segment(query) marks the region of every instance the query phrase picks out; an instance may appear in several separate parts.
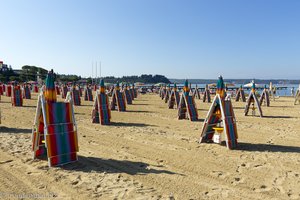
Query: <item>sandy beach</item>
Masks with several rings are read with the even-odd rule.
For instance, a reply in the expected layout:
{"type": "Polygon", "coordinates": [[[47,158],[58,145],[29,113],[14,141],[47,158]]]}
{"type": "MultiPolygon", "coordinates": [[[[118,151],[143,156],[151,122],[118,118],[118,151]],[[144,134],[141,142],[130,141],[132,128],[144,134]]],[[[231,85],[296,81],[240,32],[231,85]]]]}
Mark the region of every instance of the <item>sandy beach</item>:
{"type": "Polygon", "coordinates": [[[31,149],[31,135],[37,100],[37,94],[33,93],[33,99],[24,101],[24,107],[11,107],[10,98],[2,96],[0,105],[2,114],[2,123],[0,127],[0,199],[20,199],[22,194],[25,200],[35,195],[47,199],[274,199],[300,199],[300,126],[299,121],[300,105],[293,106],[294,98],[281,97],[272,102],[270,107],[262,107],[264,118],[243,115],[245,103],[232,101],[236,118],[239,137],[239,146],[237,150],[229,150],[224,146],[217,144],[199,144],[198,140],[210,103],[205,103],[196,98],[200,121],[177,120],[177,110],[168,109],[166,104],[155,94],[140,95],[132,104],[127,106],[127,112],[112,111],[112,123],[108,127],[90,123],[93,102],[82,101],[82,106],[75,106],[75,115],[78,126],[79,144],[79,158],[78,162],[59,167],[49,168],[46,160],[33,160],[31,149]]]}

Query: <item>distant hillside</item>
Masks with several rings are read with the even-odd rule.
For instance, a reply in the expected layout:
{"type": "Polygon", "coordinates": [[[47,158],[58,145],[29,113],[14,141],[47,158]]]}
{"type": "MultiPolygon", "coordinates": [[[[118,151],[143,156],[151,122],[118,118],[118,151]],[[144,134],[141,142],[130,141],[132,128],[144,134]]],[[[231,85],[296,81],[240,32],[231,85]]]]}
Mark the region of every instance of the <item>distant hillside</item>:
{"type": "MultiPolygon", "coordinates": [[[[271,82],[274,84],[299,84],[300,82],[300,80],[296,80],[278,79],[255,79],[256,84],[257,83],[264,84],[268,84],[271,82]]],[[[196,84],[205,84],[216,83],[217,81],[217,79],[188,79],[189,83],[196,84]]],[[[245,84],[250,82],[254,79],[224,79],[225,82],[237,84],[245,84]]],[[[183,84],[185,81],[185,79],[168,79],[173,83],[183,84]]]]}

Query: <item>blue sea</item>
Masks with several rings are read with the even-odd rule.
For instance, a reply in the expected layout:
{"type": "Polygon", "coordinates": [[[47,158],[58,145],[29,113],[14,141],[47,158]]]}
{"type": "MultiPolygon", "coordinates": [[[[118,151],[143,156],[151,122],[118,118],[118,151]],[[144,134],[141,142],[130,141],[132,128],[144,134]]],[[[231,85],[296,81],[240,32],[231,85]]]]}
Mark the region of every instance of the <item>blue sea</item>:
{"type": "MultiPolygon", "coordinates": [[[[277,88],[276,93],[277,96],[293,96],[291,91],[293,90],[291,89],[294,89],[294,93],[295,95],[297,88],[298,90],[299,85],[297,84],[284,84],[286,85],[278,84],[273,84],[273,88],[275,86],[277,88]],[[285,88],[280,88],[282,87],[287,87],[285,88]]],[[[204,88],[205,86],[205,84],[197,84],[198,88],[204,88]]],[[[196,86],[196,84],[192,84],[192,88],[195,88],[196,86]]],[[[178,84],[179,87],[181,87],[184,85],[182,84],[178,84]]],[[[264,88],[257,88],[259,91],[263,89],[264,88]]],[[[238,87],[241,85],[237,85],[234,87],[238,87]]],[[[269,85],[266,86],[269,87],[269,85]]],[[[230,90],[230,87],[229,88],[230,90]]]]}

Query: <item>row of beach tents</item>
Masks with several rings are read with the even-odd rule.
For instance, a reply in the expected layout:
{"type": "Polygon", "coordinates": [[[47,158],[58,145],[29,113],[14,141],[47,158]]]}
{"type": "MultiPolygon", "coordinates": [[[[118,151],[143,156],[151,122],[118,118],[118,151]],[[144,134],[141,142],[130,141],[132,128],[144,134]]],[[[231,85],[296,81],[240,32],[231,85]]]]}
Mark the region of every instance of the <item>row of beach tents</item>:
{"type": "MultiPolygon", "coordinates": [[[[92,112],[92,123],[98,123],[102,125],[106,125],[110,124],[111,116],[111,110],[126,111],[126,104],[132,104],[134,99],[138,97],[138,90],[133,86],[126,85],[120,88],[119,84],[110,88],[106,88],[102,79],[99,88],[88,85],[82,89],[77,84],[70,87],[65,85],[59,86],[55,84],[55,75],[52,69],[48,74],[46,79],[46,83],[39,92],[32,136],[32,149],[34,158],[47,158],[49,166],[57,166],[76,161],[78,160],[77,153],[79,151],[78,138],[78,131],[74,111],[74,106],[80,105],[81,97],[88,101],[94,101],[92,112]],[[61,94],[64,101],[58,103],[57,96],[61,94]],[[92,88],[97,92],[93,98],[92,88]]],[[[206,87],[202,95],[203,102],[208,102],[212,104],[209,109],[203,125],[199,142],[221,142],[220,134],[224,132],[226,145],[228,149],[235,149],[238,144],[237,126],[233,108],[231,101],[231,95],[227,93],[222,76],[220,76],[216,85],[216,94],[212,100],[208,87],[206,87]]],[[[178,109],[178,120],[187,119],[194,121],[198,121],[198,113],[195,100],[201,98],[200,93],[196,87],[193,91],[186,80],[182,91],[179,91],[175,84],[173,88],[169,85],[160,87],[158,93],[161,99],[168,104],[168,109],[178,109]]],[[[258,100],[254,81],[252,83],[252,88],[246,101],[245,93],[242,87],[236,92],[236,101],[242,100],[246,102],[245,111],[246,116],[251,108],[253,116],[255,110],[259,110],[259,116],[263,117],[261,106],[264,101],[267,107],[270,105],[269,92],[267,88],[264,89],[258,100]]],[[[36,92],[36,88],[26,85],[0,85],[0,95],[11,96],[13,106],[22,106],[23,98],[27,99],[31,98],[30,91],[36,92]]],[[[296,94],[295,103],[300,101],[300,90],[298,89],[296,94]]]]}

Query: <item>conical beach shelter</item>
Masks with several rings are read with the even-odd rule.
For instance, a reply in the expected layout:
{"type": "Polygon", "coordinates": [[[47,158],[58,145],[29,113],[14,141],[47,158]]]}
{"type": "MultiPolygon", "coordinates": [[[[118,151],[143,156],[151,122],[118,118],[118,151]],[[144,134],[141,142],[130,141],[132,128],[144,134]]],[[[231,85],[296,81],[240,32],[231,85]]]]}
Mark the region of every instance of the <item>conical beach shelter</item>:
{"type": "Polygon", "coordinates": [[[121,93],[119,84],[117,81],[116,87],[115,87],[112,95],[112,99],[110,104],[110,108],[111,110],[126,111],[126,104],[124,95],[121,93]]]}
{"type": "Polygon", "coordinates": [[[73,86],[72,86],[71,90],[67,93],[66,100],[68,102],[72,99],[73,102],[75,106],[80,106],[81,104],[81,99],[79,90],[77,89],[75,85],[73,86]]]}
{"type": "Polygon", "coordinates": [[[181,95],[178,108],[178,119],[188,119],[192,121],[197,121],[198,119],[198,113],[195,102],[192,96],[189,95],[190,90],[188,86],[188,80],[186,80],[185,83],[182,94],[181,95]]]}
{"type": "Polygon", "coordinates": [[[93,101],[93,97],[92,90],[90,85],[89,85],[85,87],[84,92],[84,100],[87,101],[93,101]]]}
{"type": "Polygon", "coordinates": [[[214,98],[205,120],[203,126],[199,142],[201,143],[206,142],[210,142],[214,141],[221,144],[221,134],[224,133],[226,145],[228,149],[233,149],[237,147],[237,141],[238,137],[235,117],[232,105],[230,98],[226,99],[225,96],[224,84],[222,76],[220,76],[217,84],[217,88],[216,95],[214,98]]]}
{"type": "Polygon", "coordinates": [[[264,89],[261,94],[259,102],[260,102],[260,106],[261,106],[263,102],[264,102],[264,103],[268,108],[270,105],[269,92],[266,86],[267,85],[265,85],[264,89]]]}
{"type": "Polygon", "coordinates": [[[55,76],[52,69],[48,74],[46,80],[46,86],[45,93],[41,92],[38,98],[36,113],[33,130],[32,139],[32,144],[33,158],[42,159],[46,157],[48,159],[48,163],[49,167],[63,165],[72,162],[77,161],[78,144],[77,127],[75,120],[74,113],[73,104],[72,100],[69,102],[56,102],[56,93],[54,83],[55,76]]]}
{"type": "Polygon", "coordinates": [[[174,87],[171,92],[168,104],[169,109],[174,109],[174,105],[176,109],[179,107],[180,96],[179,93],[177,89],[176,83],[175,82],[174,87]]]}
{"type": "Polygon", "coordinates": [[[130,95],[132,95],[127,84],[126,84],[123,90],[123,92],[122,92],[125,97],[126,101],[127,104],[130,105],[132,104],[132,96],[130,95]]]}
{"type": "Polygon", "coordinates": [[[104,81],[103,78],[100,82],[100,92],[97,91],[96,94],[94,103],[93,107],[92,116],[92,122],[95,123],[100,123],[101,125],[105,125],[110,124],[111,114],[111,112],[109,108],[109,98],[105,91],[104,81]]]}
{"type": "Polygon", "coordinates": [[[165,103],[168,103],[170,96],[171,90],[170,85],[169,83],[166,89],[164,100],[165,103]]]}
{"type": "Polygon", "coordinates": [[[39,92],[39,88],[37,84],[34,84],[32,89],[33,89],[34,94],[35,93],[38,93],[39,92]]]}
{"type": "Polygon", "coordinates": [[[134,98],[137,98],[138,97],[138,93],[136,87],[135,89],[135,84],[133,82],[132,86],[133,94],[134,94],[134,98]]]}
{"type": "Polygon", "coordinates": [[[22,89],[23,94],[23,98],[26,99],[31,99],[31,92],[30,88],[28,84],[25,84],[23,87],[23,91],[22,89]]]}
{"type": "Polygon", "coordinates": [[[11,100],[12,106],[23,106],[23,100],[21,86],[19,85],[15,86],[12,86],[11,89],[11,100]]]}
{"type": "Polygon", "coordinates": [[[161,88],[160,92],[160,96],[162,100],[165,98],[166,92],[166,85],[163,85],[161,88]]]}
{"type": "Polygon", "coordinates": [[[4,94],[3,87],[5,85],[0,84],[0,96],[4,94]]]}
{"type": "Polygon", "coordinates": [[[205,90],[203,96],[203,102],[206,102],[206,100],[209,104],[211,101],[211,99],[210,92],[207,84],[205,87],[205,90]]]}
{"type": "Polygon", "coordinates": [[[254,81],[252,81],[252,88],[248,97],[246,104],[245,111],[244,109],[245,116],[247,116],[250,108],[252,110],[252,114],[253,116],[257,113],[254,111],[258,110],[260,118],[261,117],[263,117],[262,110],[259,102],[257,97],[255,93],[256,92],[255,85],[254,81]]]}
{"type": "Polygon", "coordinates": [[[134,90],[134,86],[131,86],[131,88],[129,83],[129,90],[132,100],[136,99],[135,98],[135,95],[134,92],[135,94],[134,90]]]}
{"type": "Polygon", "coordinates": [[[295,97],[294,105],[298,104],[296,103],[300,104],[300,83],[299,86],[296,92],[295,97]]]}
{"type": "Polygon", "coordinates": [[[192,98],[200,99],[200,94],[199,89],[196,83],[195,91],[194,89],[192,96],[194,97],[192,98]]]}
{"type": "Polygon", "coordinates": [[[5,93],[7,97],[11,97],[12,93],[12,88],[13,86],[9,84],[8,83],[5,87],[5,93]]]}
{"type": "Polygon", "coordinates": [[[61,95],[61,96],[64,100],[65,99],[69,90],[68,89],[67,85],[62,85],[61,92],[62,90],[61,95]]]}
{"type": "Polygon", "coordinates": [[[110,87],[108,92],[108,96],[111,97],[112,97],[112,96],[114,89],[114,85],[113,85],[111,86],[110,87]]]}
{"type": "Polygon", "coordinates": [[[244,91],[242,85],[241,85],[237,92],[235,100],[237,102],[241,99],[242,102],[246,102],[246,99],[244,91]]]}
{"type": "Polygon", "coordinates": [[[57,85],[55,85],[56,93],[58,95],[60,95],[61,94],[60,89],[61,88],[57,85]]]}

